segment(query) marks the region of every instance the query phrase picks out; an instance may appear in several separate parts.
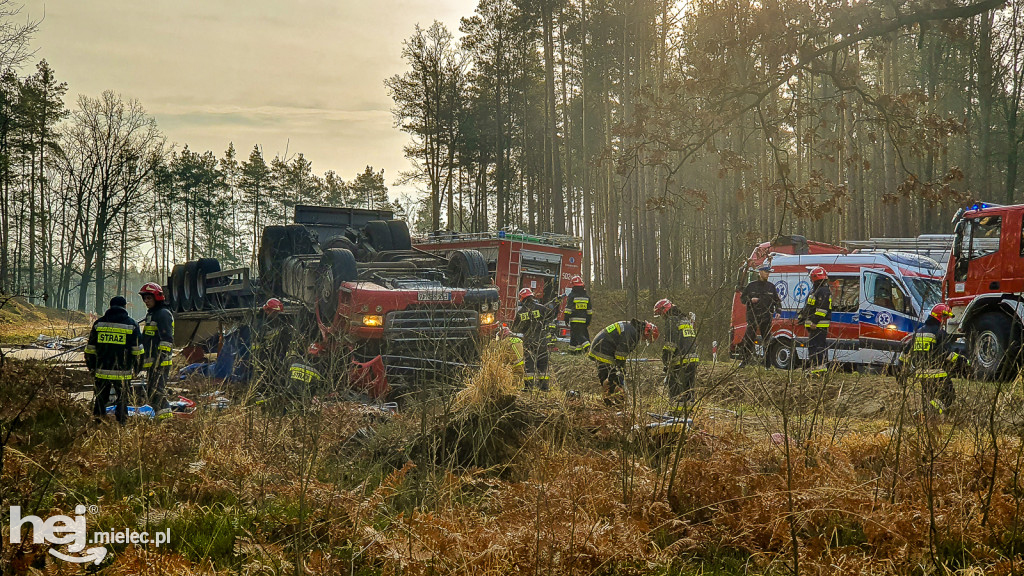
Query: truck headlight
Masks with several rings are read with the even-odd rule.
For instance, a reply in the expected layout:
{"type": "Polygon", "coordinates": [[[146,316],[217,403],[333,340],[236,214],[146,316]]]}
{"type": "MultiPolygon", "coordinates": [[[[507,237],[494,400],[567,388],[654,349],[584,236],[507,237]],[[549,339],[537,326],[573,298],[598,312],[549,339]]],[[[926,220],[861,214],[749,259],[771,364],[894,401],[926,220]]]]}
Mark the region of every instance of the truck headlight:
{"type": "Polygon", "coordinates": [[[383,325],[383,317],[380,315],[364,315],[362,321],[364,326],[373,327],[379,327],[383,325]]]}
{"type": "Polygon", "coordinates": [[[495,321],[495,313],[485,313],[480,315],[480,324],[493,324],[495,321]]]}

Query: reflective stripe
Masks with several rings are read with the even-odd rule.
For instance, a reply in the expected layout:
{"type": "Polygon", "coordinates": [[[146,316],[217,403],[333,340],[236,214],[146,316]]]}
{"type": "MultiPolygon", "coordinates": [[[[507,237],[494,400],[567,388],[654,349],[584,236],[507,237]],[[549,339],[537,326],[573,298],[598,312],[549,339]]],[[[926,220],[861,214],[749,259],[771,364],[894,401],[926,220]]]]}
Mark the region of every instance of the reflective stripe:
{"type": "Polygon", "coordinates": [[[138,356],[144,354],[144,349],[141,345],[137,345],[132,348],[132,354],[138,356]]]}
{"type": "Polygon", "coordinates": [[[663,351],[666,351],[670,353],[674,353],[677,349],[676,345],[671,343],[670,343],[663,345],[663,351]]]}
{"type": "Polygon", "coordinates": [[[945,378],[949,375],[945,370],[941,369],[923,369],[915,371],[914,376],[921,379],[928,379],[945,378]]]}
{"type": "Polygon", "coordinates": [[[143,368],[147,369],[152,367],[152,365],[153,363],[152,360],[148,361],[143,364],[143,368]]]}
{"type": "Polygon", "coordinates": [[[828,310],[824,309],[818,308],[815,313],[816,315],[821,316],[825,316],[828,314],[828,310]]]}
{"type": "Polygon", "coordinates": [[[588,357],[599,362],[608,363],[613,363],[613,359],[597,352],[591,350],[588,355],[588,357]]]}
{"type": "Polygon", "coordinates": [[[586,323],[588,319],[582,318],[571,318],[570,322],[573,323],[586,323]]]}
{"type": "Polygon", "coordinates": [[[549,380],[550,378],[550,376],[546,375],[539,375],[534,377],[536,378],[534,379],[541,380],[549,380]]]}
{"type": "Polygon", "coordinates": [[[157,350],[160,351],[170,352],[172,348],[172,343],[167,341],[160,341],[158,344],[157,350]]]}
{"type": "Polygon", "coordinates": [[[513,364],[512,367],[514,368],[522,366],[526,365],[525,364],[525,360],[519,360],[519,361],[513,364]]]}
{"type": "Polygon", "coordinates": [[[130,380],[132,376],[132,370],[121,370],[99,369],[96,372],[96,378],[107,380],[130,380]]]}
{"type": "Polygon", "coordinates": [[[134,332],[134,326],[118,323],[102,322],[98,322],[94,325],[96,329],[111,332],[116,332],[130,334],[134,332]]]}
{"type": "Polygon", "coordinates": [[[155,336],[157,333],[157,326],[154,324],[147,324],[143,330],[143,334],[147,336],[155,336]]]}
{"type": "Polygon", "coordinates": [[[623,355],[616,354],[615,356],[616,360],[624,361],[628,358],[625,356],[621,356],[623,355]]]}
{"type": "Polygon", "coordinates": [[[293,364],[290,369],[290,375],[291,379],[309,383],[314,379],[318,379],[321,377],[320,373],[311,367],[300,364],[293,364]]]}
{"type": "Polygon", "coordinates": [[[96,354],[96,350],[95,346],[91,345],[87,345],[84,352],[86,354],[96,354]]]}

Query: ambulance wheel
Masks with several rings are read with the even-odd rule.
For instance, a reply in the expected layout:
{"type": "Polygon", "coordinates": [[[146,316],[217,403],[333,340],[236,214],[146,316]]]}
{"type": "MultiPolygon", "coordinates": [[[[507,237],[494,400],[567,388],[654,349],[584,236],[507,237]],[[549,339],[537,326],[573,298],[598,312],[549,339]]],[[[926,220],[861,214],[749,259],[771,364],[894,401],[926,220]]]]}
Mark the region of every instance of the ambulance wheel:
{"type": "Polygon", "coordinates": [[[1012,363],[1008,354],[1010,343],[1011,322],[1006,314],[998,312],[989,312],[982,315],[972,323],[970,330],[970,357],[977,376],[985,380],[996,380],[1006,375],[1009,371],[1012,363]]]}
{"type": "Polygon", "coordinates": [[[782,370],[789,370],[793,368],[796,355],[790,339],[773,339],[768,351],[768,360],[772,367],[782,370]]]}

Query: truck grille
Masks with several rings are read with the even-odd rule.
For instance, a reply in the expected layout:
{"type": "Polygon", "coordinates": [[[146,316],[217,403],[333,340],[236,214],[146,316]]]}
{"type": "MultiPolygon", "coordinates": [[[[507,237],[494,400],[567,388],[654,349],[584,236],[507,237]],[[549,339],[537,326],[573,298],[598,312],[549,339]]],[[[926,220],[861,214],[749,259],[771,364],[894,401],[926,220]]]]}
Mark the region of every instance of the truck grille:
{"type": "Polygon", "coordinates": [[[431,309],[429,310],[407,310],[391,312],[385,316],[384,329],[384,338],[388,354],[444,360],[467,359],[475,348],[479,325],[479,314],[472,310],[431,309]]]}

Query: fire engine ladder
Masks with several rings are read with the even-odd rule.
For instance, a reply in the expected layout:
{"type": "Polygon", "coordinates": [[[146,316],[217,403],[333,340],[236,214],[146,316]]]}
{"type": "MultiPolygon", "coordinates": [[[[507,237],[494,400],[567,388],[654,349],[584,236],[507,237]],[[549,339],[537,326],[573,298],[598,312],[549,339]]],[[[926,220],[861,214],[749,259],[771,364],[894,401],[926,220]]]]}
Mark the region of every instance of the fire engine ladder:
{"type": "Polygon", "coordinates": [[[505,287],[506,294],[504,296],[511,299],[514,307],[518,302],[519,281],[522,269],[522,250],[525,242],[521,239],[510,238],[509,241],[510,246],[509,251],[509,257],[506,270],[506,277],[508,281],[505,287]]]}

